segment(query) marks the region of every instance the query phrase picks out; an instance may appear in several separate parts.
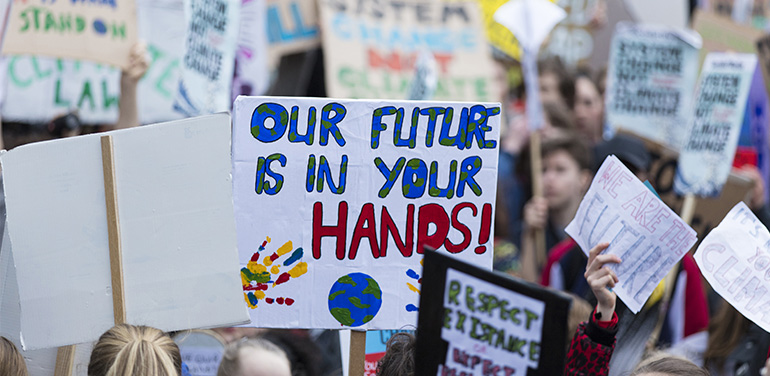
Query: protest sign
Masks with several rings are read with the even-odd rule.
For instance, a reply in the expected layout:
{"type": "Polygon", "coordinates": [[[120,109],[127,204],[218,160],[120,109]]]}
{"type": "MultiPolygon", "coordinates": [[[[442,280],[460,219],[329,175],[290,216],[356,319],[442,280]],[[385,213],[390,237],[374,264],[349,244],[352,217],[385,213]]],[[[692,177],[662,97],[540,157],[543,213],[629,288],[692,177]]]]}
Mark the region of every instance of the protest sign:
{"type": "Polygon", "coordinates": [[[756,53],[755,49],[754,42],[763,35],[763,31],[752,27],[735,23],[731,18],[708,11],[700,10],[695,11],[693,23],[693,29],[701,35],[703,39],[703,47],[702,56],[708,53],[729,51],[741,53],[756,53]]]}
{"type": "Polygon", "coordinates": [[[59,1],[31,0],[29,1],[16,1],[10,10],[7,31],[3,45],[3,54],[35,54],[95,61],[120,67],[127,67],[131,47],[137,40],[136,15],[134,0],[86,1],[59,1]]]}
{"type": "Polygon", "coordinates": [[[189,376],[216,376],[221,361],[225,350],[225,345],[220,338],[213,331],[203,330],[194,330],[179,333],[174,336],[174,342],[178,345],[183,362],[188,368],[189,372],[189,376]]]}
{"type": "Polygon", "coordinates": [[[658,284],[672,268],[697,241],[696,232],[683,221],[650,190],[641,182],[614,156],[609,156],[599,169],[574,218],[565,230],[578,244],[586,254],[596,245],[607,241],[610,245],[604,253],[619,255],[621,264],[611,266],[621,282],[613,289],[633,313],[637,313],[658,284]]]}
{"type": "Polygon", "coordinates": [[[181,77],[176,94],[174,108],[186,116],[192,116],[230,110],[231,106],[231,89],[234,67],[236,46],[239,29],[239,11],[242,0],[184,0],[186,28],[185,53],[181,65],[181,77]]]}
{"type": "Polygon", "coordinates": [[[265,0],[242,0],[239,15],[239,28],[234,75],[232,86],[232,97],[233,101],[238,95],[264,95],[270,81],[267,62],[268,58],[268,46],[267,31],[264,25],[266,14],[265,0]]]}
{"type": "Polygon", "coordinates": [[[681,29],[688,27],[689,8],[687,0],[649,0],[641,2],[638,1],[624,0],[625,5],[638,23],[643,24],[656,24],[681,29]]]}
{"type": "MultiPolygon", "coordinates": [[[[217,115],[107,133],[113,138],[119,225],[127,322],[157,327],[165,331],[243,323],[247,318],[237,277],[232,271],[237,265],[229,154],[230,116],[217,115]],[[207,184],[189,184],[201,180],[207,184]]],[[[21,338],[25,349],[36,349],[94,341],[114,324],[107,229],[107,215],[100,135],[89,135],[17,147],[1,157],[9,236],[16,268],[21,314],[21,338]],[[41,276],[56,276],[56,284],[41,276]]]]}
{"type": "Polygon", "coordinates": [[[715,291],[742,314],[765,330],[770,332],[770,296],[767,285],[768,278],[770,278],[770,233],[743,202],[736,205],[716,228],[711,231],[698,248],[694,257],[703,275],[715,291]]]}
{"type": "Polygon", "coordinates": [[[494,71],[489,49],[481,25],[481,16],[477,5],[473,2],[445,2],[412,0],[404,1],[365,2],[359,6],[355,0],[332,2],[319,2],[321,22],[324,31],[322,37],[324,52],[327,94],[332,97],[406,99],[414,76],[415,64],[421,50],[432,53],[438,64],[438,77],[433,100],[498,101],[498,85],[494,80],[494,71]]]}
{"type": "Polygon", "coordinates": [[[612,41],[607,78],[606,100],[607,118],[610,127],[614,129],[629,129],[636,133],[679,150],[687,134],[686,125],[691,115],[691,107],[697,75],[698,51],[701,45],[700,37],[691,31],[655,26],[620,23],[617,27],[612,41]]]}
{"type": "Polygon", "coordinates": [[[416,375],[554,375],[563,373],[567,337],[567,317],[570,300],[568,296],[504,275],[483,270],[468,264],[435,252],[427,252],[425,256],[423,292],[420,299],[420,310],[415,358],[416,375]]]}
{"type": "Polygon", "coordinates": [[[320,45],[320,35],[317,6],[314,0],[267,0],[267,33],[270,46],[270,53],[274,59],[284,55],[305,51],[320,45]]]}
{"type": "Polygon", "coordinates": [[[571,67],[575,67],[586,62],[590,57],[593,51],[594,43],[590,23],[602,0],[559,0],[556,3],[565,10],[567,14],[565,19],[553,28],[547,43],[544,47],[548,54],[559,57],[564,64],[571,67]]]}
{"type": "Polygon", "coordinates": [[[696,92],[694,111],[689,123],[688,135],[681,149],[674,187],[678,194],[692,194],[709,197],[718,196],[730,172],[746,110],[748,94],[753,83],[764,87],[755,55],[737,54],[711,53],[706,58],[696,92]]]}
{"type": "Polygon", "coordinates": [[[251,312],[252,324],[258,327],[396,329],[415,324],[420,282],[420,258],[426,245],[486,268],[491,268],[493,211],[495,199],[500,110],[499,104],[352,100],[270,97],[238,97],[234,106],[233,139],[233,186],[243,291],[251,312]]]}
{"type": "Polygon", "coordinates": [[[389,340],[394,334],[404,332],[415,335],[415,330],[375,330],[366,332],[365,352],[365,376],[376,376],[377,367],[379,360],[383,358],[387,349],[386,345],[389,340]]]}

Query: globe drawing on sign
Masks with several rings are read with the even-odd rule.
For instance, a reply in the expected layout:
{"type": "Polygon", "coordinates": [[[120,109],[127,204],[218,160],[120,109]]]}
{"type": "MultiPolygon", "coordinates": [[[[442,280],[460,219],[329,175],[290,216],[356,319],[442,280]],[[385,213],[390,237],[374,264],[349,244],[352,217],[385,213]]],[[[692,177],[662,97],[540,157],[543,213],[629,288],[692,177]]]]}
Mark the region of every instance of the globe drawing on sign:
{"type": "Polygon", "coordinates": [[[377,282],[370,276],[366,274],[357,272],[340,277],[332,286],[329,295],[328,307],[332,316],[344,326],[357,327],[365,324],[373,319],[380,310],[382,303],[382,292],[377,282]]]}

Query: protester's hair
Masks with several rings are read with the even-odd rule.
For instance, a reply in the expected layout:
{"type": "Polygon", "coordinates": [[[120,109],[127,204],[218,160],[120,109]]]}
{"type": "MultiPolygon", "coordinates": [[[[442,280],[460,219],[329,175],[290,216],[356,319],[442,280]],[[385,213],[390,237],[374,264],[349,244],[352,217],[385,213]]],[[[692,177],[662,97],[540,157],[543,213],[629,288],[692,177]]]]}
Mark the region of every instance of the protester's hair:
{"type": "Polygon", "coordinates": [[[547,118],[550,124],[555,128],[572,131],[576,129],[572,114],[569,109],[562,104],[558,103],[552,103],[543,103],[544,114],[547,118]]]}
{"type": "Polygon", "coordinates": [[[569,347],[572,339],[575,334],[580,323],[584,322],[590,319],[590,316],[593,311],[593,307],[584,299],[572,293],[568,293],[572,301],[569,309],[567,327],[566,346],[569,347]]]}
{"type": "Polygon", "coordinates": [[[25,362],[23,357],[15,345],[9,340],[4,337],[0,336],[0,375],[7,376],[27,376],[28,373],[25,362]]]}
{"type": "Polygon", "coordinates": [[[287,355],[282,349],[272,342],[266,339],[257,337],[233,342],[227,345],[217,372],[217,376],[234,376],[240,374],[239,365],[239,358],[241,350],[248,348],[275,353],[277,355],[285,359],[290,365],[287,355]]]}
{"type": "Polygon", "coordinates": [[[415,343],[415,337],[409,333],[401,332],[393,334],[387,342],[385,355],[379,360],[376,374],[379,376],[415,376],[415,363],[414,359],[415,343]]]}
{"type": "Polygon", "coordinates": [[[575,90],[574,80],[570,75],[561,60],[558,56],[552,56],[538,60],[538,72],[540,75],[553,74],[557,76],[559,81],[558,87],[560,94],[564,100],[566,105],[571,108],[574,104],[575,90]]]}
{"type": "Polygon", "coordinates": [[[667,356],[654,356],[640,363],[630,376],[639,376],[647,374],[660,374],[674,376],[709,376],[708,371],[685,359],[669,355],[667,356]]]}
{"type": "Polygon", "coordinates": [[[581,170],[591,170],[591,154],[590,149],[584,140],[579,137],[568,135],[563,137],[558,137],[543,141],[542,146],[542,156],[545,157],[558,151],[566,151],[576,162],[581,170]]]}
{"type": "Polygon", "coordinates": [[[594,81],[596,82],[598,90],[601,95],[604,95],[606,90],[606,82],[608,71],[607,67],[605,66],[598,70],[595,76],[594,81]]]}
{"type": "Polygon", "coordinates": [[[105,332],[94,346],[89,362],[87,374],[91,376],[175,376],[181,375],[181,357],[179,349],[175,342],[165,333],[155,328],[144,326],[135,326],[127,324],[122,324],[114,327],[105,332]]]}
{"type": "Polygon", "coordinates": [[[298,331],[282,329],[271,329],[264,333],[261,338],[270,341],[284,351],[291,366],[291,372],[292,376],[320,376],[323,359],[321,357],[321,350],[318,346],[312,339],[298,331]]]}
{"type": "Polygon", "coordinates": [[[717,313],[711,320],[708,327],[708,338],[706,350],[703,353],[704,365],[708,367],[714,367],[719,370],[723,369],[727,358],[740,343],[742,338],[747,332],[750,326],[750,322],[731,305],[723,301],[717,313]]]}

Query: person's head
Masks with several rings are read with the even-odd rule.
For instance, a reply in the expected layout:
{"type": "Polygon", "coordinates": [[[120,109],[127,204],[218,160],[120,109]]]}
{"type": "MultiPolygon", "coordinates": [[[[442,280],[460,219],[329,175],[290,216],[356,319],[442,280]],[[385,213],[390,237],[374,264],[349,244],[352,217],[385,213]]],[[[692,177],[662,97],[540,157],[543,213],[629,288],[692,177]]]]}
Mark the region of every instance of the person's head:
{"type": "Polygon", "coordinates": [[[555,101],[554,103],[543,103],[543,107],[545,120],[542,130],[543,138],[548,139],[564,136],[575,131],[575,127],[572,115],[568,108],[564,105],[555,101]]]}
{"type": "Polygon", "coordinates": [[[596,83],[587,72],[581,72],[577,74],[575,81],[575,100],[573,109],[574,111],[577,130],[582,134],[591,142],[595,143],[600,140],[603,132],[604,106],[601,94],[596,83]]]}
{"type": "Polygon", "coordinates": [[[540,99],[543,104],[550,103],[556,103],[564,105],[568,107],[572,107],[575,95],[575,90],[574,81],[570,78],[566,68],[562,63],[559,57],[552,56],[538,61],[538,78],[540,99]]]}
{"type": "Polygon", "coordinates": [[[600,142],[594,149],[594,172],[598,171],[605,159],[610,155],[614,155],[633,173],[642,181],[647,180],[649,171],[652,163],[652,158],[643,141],[630,135],[618,133],[611,140],[600,142]]]}
{"type": "Polygon", "coordinates": [[[565,136],[549,140],[543,142],[542,147],[543,182],[544,196],[548,203],[549,210],[563,210],[572,207],[576,209],[591,179],[591,161],[589,147],[578,137],[565,136]]]}
{"type": "Polygon", "coordinates": [[[691,362],[682,358],[664,355],[650,358],[640,363],[630,376],[710,376],[707,371],[691,362]]]}
{"type": "Polygon", "coordinates": [[[718,311],[709,322],[708,331],[709,335],[706,349],[703,354],[704,364],[722,370],[729,355],[739,346],[745,335],[749,330],[751,323],[729,303],[722,301],[718,311]]]}
{"type": "Polygon", "coordinates": [[[285,353],[278,346],[267,340],[262,338],[254,338],[235,342],[228,344],[217,372],[217,376],[292,376],[291,365],[285,353]]]}
{"type": "Polygon", "coordinates": [[[27,376],[28,373],[25,362],[23,357],[14,344],[9,340],[4,337],[0,336],[0,375],[7,376],[27,376]]]}
{"type": "Polygon", "coordinates": [[[415,371],[414,353],[415,347],[415,337],[409,333],[396,333],[387,341],[385,354],[378,363],[377,372],[377,376],[415,376],[415,371]]]}
{"type": "Polygon", "coordinates": [[[88,376],[179,376],[181,372],[181,357],[179,349],[175,342],[165,333],[155,328],[144,326],[136,326],[125,324],[121,324],[110,329],[103,334],[94,346],[90,359],[87,372],[88,376]]]}

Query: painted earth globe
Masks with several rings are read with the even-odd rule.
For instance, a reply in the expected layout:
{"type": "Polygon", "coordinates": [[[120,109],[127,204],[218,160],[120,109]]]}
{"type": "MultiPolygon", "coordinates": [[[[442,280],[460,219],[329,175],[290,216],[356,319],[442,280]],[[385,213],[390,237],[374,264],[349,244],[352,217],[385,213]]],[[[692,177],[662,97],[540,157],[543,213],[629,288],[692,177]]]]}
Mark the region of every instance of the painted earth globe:
{"type": "Polygon", "coordinates": [[[357,327],[365,324],[370,321],[376,316],[380,309],[382,304],[382,292],[377,282],[370,276],[363,273],[358,272],[345,275],[341,277],[332,285],[328,299],[328,305],[330,312],[334,318],[344,326],[357,327]]]}

